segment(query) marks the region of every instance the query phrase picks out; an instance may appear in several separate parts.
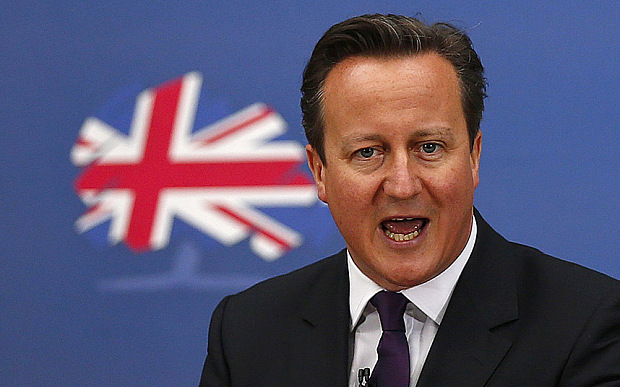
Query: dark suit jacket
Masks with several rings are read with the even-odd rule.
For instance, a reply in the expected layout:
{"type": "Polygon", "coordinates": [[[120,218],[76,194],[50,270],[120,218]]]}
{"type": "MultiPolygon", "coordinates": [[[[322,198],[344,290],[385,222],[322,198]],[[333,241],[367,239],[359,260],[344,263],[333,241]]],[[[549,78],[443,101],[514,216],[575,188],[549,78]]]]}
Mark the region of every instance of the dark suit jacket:
{"type": "MultiPolygon", "coordinates": [[[[476,213],[478,232],[474,250],[457,284],[420,376],[418,386],[620,386],[620,282],[585,268],[550,257],[532,248],[508,242],[498,234],[476,213]]],[[[214,312],[209,333],[208,353],[202,375],[201,386],[347,386],[349,371],[349,333],[348,278],[345,251],[286,275],[269,280],[222,301],[214,312]]]]}

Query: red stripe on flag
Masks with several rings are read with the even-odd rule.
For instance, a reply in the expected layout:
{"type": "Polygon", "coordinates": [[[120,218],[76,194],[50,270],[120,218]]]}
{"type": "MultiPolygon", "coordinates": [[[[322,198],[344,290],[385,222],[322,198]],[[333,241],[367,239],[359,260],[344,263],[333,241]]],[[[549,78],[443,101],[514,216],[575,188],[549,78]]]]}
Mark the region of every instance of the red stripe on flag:
{"type": "Polygon", "coordinates": [[[287,251],[292,248],[291,244],[275,235],[259,225],[245,218],[240,214],[234,211],[229,208],[222,206],[217,205],[213,207],[223,213],[233,218],[237,221],[243,224],[248,227],[252,230],[260,234],[273,241],[279,245],[287,251]]]}
{"type": "Polygon", "coordinates": [[[182,84],[182,79],[177,79],[154,90],[155,97],[146,140],[144,155],[139,165],[140,176],[136,176],[142,184],[134,184],[133,188],[135,195],[126,241],[129,246],[137,250],[147,250],[150,246],[150,241],[162,186],[150,182],[159,180],[158,175],[162,169],[170,164],[168,157],[168,150],[170,146],[182,84]]]}
{"type": "Polygon", "coordinates": [[[214,135],[200,141],[204,144],[212,144],[236,132],[241,130],[254,123],[263,119],[274,112],[270,108],[265,108],[258,115],[244,121],[240,123],[214,135]]]}
{"type": "Polygon", "coordinates": [[[103,190],[108,189],[121,189],[142,190],[145,185],[157,191],[166,188],[192,188],[237,187],[241,188],[273,186],[313,186],[312,180],[296,169],[299,163],[296,159],[289,161],[247,161],[239,162],[169,164],[161,162],[157,164],[158,169],[154,173],[149,167],[142,164],[94,165],[84,171],[75,181],[75,188],[79,191],[87,189],[103,190]]]}

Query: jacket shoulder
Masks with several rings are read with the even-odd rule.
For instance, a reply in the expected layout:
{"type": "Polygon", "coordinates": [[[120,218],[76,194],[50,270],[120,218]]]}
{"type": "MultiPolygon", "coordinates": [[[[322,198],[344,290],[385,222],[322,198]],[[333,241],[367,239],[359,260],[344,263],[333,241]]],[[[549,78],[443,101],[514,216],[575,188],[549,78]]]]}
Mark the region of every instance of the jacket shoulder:
{"type": "Polygon", "coordinates": [[[484,271],[497,274],[503,273],[502,280],[507,281],[514,277],[520,285],[520,291],[527,293],[536,293],[537,298],[549,294],[556,297],[558,293],[572,295],[576,298],[590,299],[600,297],[599,295],[608,292],[620,292],[620,281],[601,273],[572,262],[551,256],[533,247],[509,241],[504,238],[488,225],[478,212],[476,214],[478,225],[478,237],[474,250],[479,258],[477,265],[478,272],[484,271]]]}
{"type": "Polygon", "coordinates": [[[346,258],[346,249],[338,253],[288,273],[265,280],[247,289],[229,297],[229,305],[242,308],[247,307],[254,309],[258,307],[270,309],[280,305],[286,308],[289,303],[296,303],[312,294],[323,291],[331,286],[344,280],[348,281],[346,258]]]}
{"type": "Polygon", "coordinates": [[[517,243],[509,242],[514,246],[516,259],[518,260],[518,265],[522,267],[520,271],[521,276],[527,278],[531,281],[535,281],[540,284],[547,284],[552,287],[560,287],[565,291],[579,293],[590,292],[620,291],[620,281],[602,273],[575,263],[551,256],[535,248],[517,243]],[[588,288],[574,287],[579,284],[588,288]]]}

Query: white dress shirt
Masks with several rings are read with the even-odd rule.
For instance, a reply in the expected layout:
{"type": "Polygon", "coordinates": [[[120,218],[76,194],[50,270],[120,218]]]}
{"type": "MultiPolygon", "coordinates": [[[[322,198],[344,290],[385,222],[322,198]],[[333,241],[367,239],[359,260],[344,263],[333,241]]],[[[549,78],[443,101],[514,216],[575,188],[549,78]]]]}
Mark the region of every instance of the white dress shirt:
{"type": "MultiPolygon", "coordinates": [[[[410,386],[415,386],[420,375],[423,366],[448,304],[457,281],[472,252],[477,232],[476,222],[474,217],[469,238],[462,252],[452,264],[440,274],[424,283],[400,292],[410,300],[404,315],[406,335],[409,346],[411,366],[410,386]]],[[[350,372],[349,387],[358,387],[358,370],[364,368],[373,369],[378,358],[377,348],[382,332],[378,313],[369,301],[377,292],[384,290],[358,269],[347,250],[350,291],[350,298],[351,332],[354,332],[352,365],[350,372]]]]}

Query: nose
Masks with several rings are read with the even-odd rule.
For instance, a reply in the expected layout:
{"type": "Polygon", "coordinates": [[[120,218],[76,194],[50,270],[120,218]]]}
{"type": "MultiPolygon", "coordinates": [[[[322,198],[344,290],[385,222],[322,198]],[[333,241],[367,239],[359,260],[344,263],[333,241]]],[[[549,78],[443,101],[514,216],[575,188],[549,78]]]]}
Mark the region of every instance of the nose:
{"type": "Polygon", "coordinates": [[[408,199],[418,194],[421,190],[421,182],[416,172],[415,167],[408,153],[403,152],[403,154],[393,154],[389,161],[385,167],[385,175],[383,181],[383,191],[388,196],[397,199],[408,199]]]}

